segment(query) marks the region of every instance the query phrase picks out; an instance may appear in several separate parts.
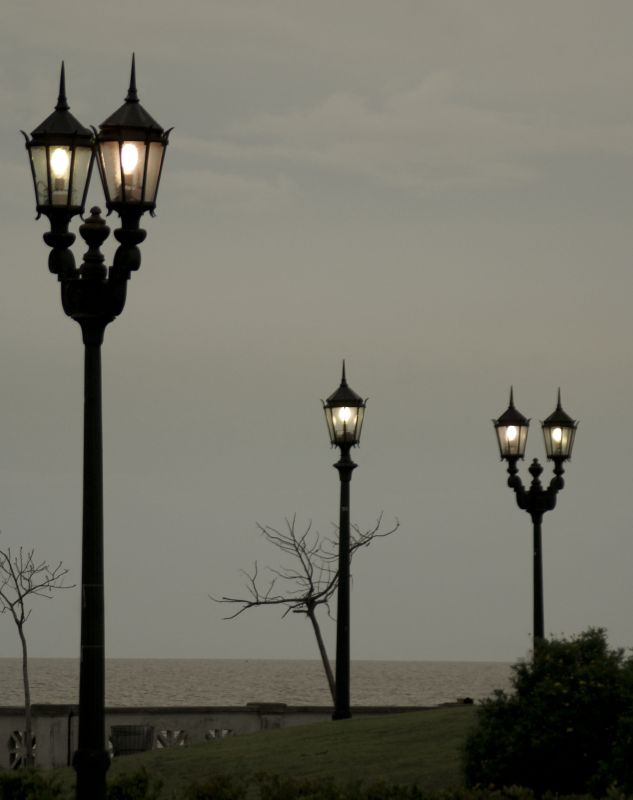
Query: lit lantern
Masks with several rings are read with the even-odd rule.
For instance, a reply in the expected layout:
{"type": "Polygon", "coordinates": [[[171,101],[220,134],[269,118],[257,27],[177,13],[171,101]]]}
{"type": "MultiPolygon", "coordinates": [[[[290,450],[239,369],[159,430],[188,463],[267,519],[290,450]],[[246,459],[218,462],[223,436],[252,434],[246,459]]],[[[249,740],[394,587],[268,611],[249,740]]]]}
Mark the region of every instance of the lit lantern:
{"type": "Polygon", "coordinates": [[[511,387],[509,407],[497,420],[493,420],[502,459],[522,459],[524,456],[530,419],[525,418],[514,406],[513,391],[511,387]]]}
{"type": "Polygon", "coordinates": [[[66,223],[75,215],[83,213],[92,165],[94,136],[92,131],[80,124],[70,112],[65,92],[65,70],[62,62],[58,102],[53,113],[32,132],[30,140],[23,131],[30,160],[38,213],[66,223]]]}
{"type": "Polygon", "coordinates": [[[332,446],[348,445],[353,446],[359,443],[366,402],[347,385],[345,371],[345,364],[343,361],[342,380],[338,389],[323,402],[323,406],[332,446]]]}
{"type": "Polygon", "coordinates": [[[577,421],[573,420],[561,407],[560,388],[558,392],[557,406],[554,412],[542,422],[542,427],[546,452],[548,459],[564,461],[570,459],[572,451],[577,425],[577,421]]]}
{"type": "Polygon", "coordinates": [[[169,131],[165,131],[139,103],[136,86],[135,61],[133,56],[129,91],[123,105],[102,123],[97,138],[98,164],[108,209],[121,213],[134,210],[138,212],[154,211],[169,131]]]}

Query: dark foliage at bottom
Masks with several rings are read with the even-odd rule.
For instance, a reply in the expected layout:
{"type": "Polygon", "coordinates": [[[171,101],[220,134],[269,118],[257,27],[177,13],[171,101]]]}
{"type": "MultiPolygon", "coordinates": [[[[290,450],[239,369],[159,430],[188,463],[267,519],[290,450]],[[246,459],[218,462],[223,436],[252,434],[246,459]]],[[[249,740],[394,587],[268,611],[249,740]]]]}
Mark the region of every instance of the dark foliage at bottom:
{"type": "Polygon", "coordinates": [[[146,770],[144,769],[130,775],[125,775],[114,779],[108,782],[107,791],[107,800],[158,800],[162,786],[162,782],[152,779],[146,770]]]}
{"type": "MultiPolygon", "coordinates": [[[[366,785],[360,782],[341,785],[326,779],[301,779],[283,778],[273,775],[259,775],[250,779],[240,779],[224,775],[217,775],[191,785],[181,794],[161,793],[160,781],[152,778],[145,769],[136,773],[112,779],[108,786],[108,800],[195,800],[536,800],[537,795],[530,789],[514,786],[501,789],[449,789],[441,791],[424,791],[415,786],[380,783],[366,785]]],[[[56,780],[43,774],[27,770],[0,774],[0,800],[72,800],[74,793],[63,792],[56,780]]],[[[620,789],[610,788],[605,795],[605,800],[627,800],[627,796],[620,789]]],[[[585,795],[568,795],[565,800],[593,800],[585,795]]],[[[546,793],[545,800],[557,800],[557,795],[546,793]]]]}
{"type": "Polygon", "coordinates": [[[21,771],[0,772],[0,800],[60,800],[65,797],[57,781],[32,770],[19,770],[21,771]]]}
{"type": "Polygon", "coordinates": [[[539,795],[549,792],[562,794],[585,793],[602,795],[615,783],[627,793],[633,793],[633,660],[621,650],[609,650],[604,629],[591,629],[572,639],[551,639],[538,643],[532,659],[515,665],[511,693],[499,691],[479,709],[477,726],[467,740],[465,751],[465,778],[468,786],[503,786],[518,785],[531,788],[539,795]]]}

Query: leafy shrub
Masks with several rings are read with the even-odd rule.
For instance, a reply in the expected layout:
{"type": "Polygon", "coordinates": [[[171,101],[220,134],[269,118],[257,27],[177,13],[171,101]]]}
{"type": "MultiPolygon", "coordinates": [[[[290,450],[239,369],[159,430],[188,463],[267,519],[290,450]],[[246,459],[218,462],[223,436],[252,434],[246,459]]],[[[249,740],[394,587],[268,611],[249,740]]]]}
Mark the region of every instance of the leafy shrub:
{"type": "MultiPolygon", "coordinates": [[[[382,781],[369,784],[358,781],[345,784],[341,784],[326,778],[305,778],[297,779],[265,774],[258,774],[255,780],[258,791],[254,794],[260,800],[534,800],[534,794],[531,790],[519,787],[512,787],[497,791],[478,789],[462,789],[438,791],[425,791],[414,785],[391,784],[382,781]]],[[[215,800],[215,795],[205,795],[194,800],[215,800]]],[[[609,800],[626,800],[626,798],[614,797],[609,800]]],[[[250,790],[248,796],[254,796],[250,790]]]]}
{"type": "Polygon", "coordinates": [[[196,783],[187,788],[181,800],[241,800],[247,795],[247,787],[241,780],[237,780],[227,775],[216,775],[202,783],[196,783]]]}
{"type": "MultiPolygon", "coordinates": [[[[277,775],[259,774],[257,778],[260,800],[295,800],[295,798],[302,798],[312,800],[340,800],[342,793],[335,785],[333,780],[327,779],[303,779],[283,778],[277,775]]],[[[345,795],[350,800],[357,800],[358,795],[350,792],[345,795]]]]}
{"type": "Polygon", "coordinates": [[[123,775],[113,779],[108,783],[106,796],[108,800],[158,800],[162,784],[160,780],[151,778],[147,771],[143,768],[137,772],[129,775],[123,775]]]}
{"type": "Polygon", "coordinates": [[[513,666],[512,693],[498,691],[479,708],[477,725],[467,740],[465,748],[465,778],[468,786],[509,786],[514,784],[529,787],[539,794],[549,791],[560,793],[603,793],[615,782],[627,792],[633,792],[633,659],[627,658],[622,650],[609,650],[603,629],[590,629],[573,639],[546,639],[537,645],[532,659],[513,666]]]}
{"type": "MultiPolygon", "coordinates": [[[[514,786],[498,790],[478,788],[464,789],[449,789],[441,791],[425,791],[414,785],[405,785],[380,782],[369,784],[358,782],[343,784],[325,778],[291,778],[259,773],[252,782],[238,784],[245,790],[245,794],[233,795],[230,788],[234,787],[234,779],[229,776],[219,776],[208,783],[197,785],[183,795],[182,800],[232,800],[243,797],[256,798],[260,800],[535,800],[534,792],[526,788],[514,786]]],[[[622,794],[613,793],[607,800],[628,800],[622,794]]]]}
{"type": "Polygon", "coordinates": [[[61,787],[54,778],[46,777],[39,773],[32,770],[20,770],[8,772],[0,772],[0,800],[58,800],[64,796],[61,787]]]}

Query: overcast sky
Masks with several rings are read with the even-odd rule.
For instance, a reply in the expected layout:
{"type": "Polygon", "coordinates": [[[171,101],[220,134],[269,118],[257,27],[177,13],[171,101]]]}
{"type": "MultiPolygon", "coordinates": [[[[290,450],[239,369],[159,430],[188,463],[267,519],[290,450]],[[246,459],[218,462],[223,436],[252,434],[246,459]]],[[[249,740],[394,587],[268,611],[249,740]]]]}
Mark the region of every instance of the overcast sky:
{"type": "MultiPolygon", "coordinates": [[[[571,635],[591,625],[607,627],[612,645],[633,646],[633,315],[633,6],[629,1],[471,0],[183,0],[179,3],[5,0],[0,29],[0,215],[3,281],[0,296],[0,545],[35,547],[40,557],[64,562],[74,583],[80,580],[83,355],[79,328],[61,310],[57,280],[47,271],[46,220],[35,221],[33,189],[20,128],[30,132],[53,110],[63,58],[72,113],[85,125],[100,123],[123,102],[132,52],[136,52],[140,102],[165,128],[173,125],[155,219],[147,218],[142,267],[131,280],[125,312],[107,331],[103,354],[107,653],[109,657],[317,658],[313,636],[305,619],[264,608],[229,623],[207,595],[240,594],[242,568],[280,562],[257,533],[256,521],[280,526],[288,514],[329,534],[338,517],[339,485],[320,402],[337,387],[344,357],[351,387],[369,401],[351,489],[352,519],[363,527],[399,518],[400,531],[357,555],[353,565],[352,658],[362,659],[516,660],[530,649],[532,624],[531,523],[507,487],[490,420],[504,412],[513,383],[517,408],[533,420],[522,476],[531,458],[545,459],[539,422],[553,411],[559,385],[565,410],[581,422],[557,509],[543,519],[546,632],[571,635]]],[[[32,655],[77,657],[79,650],[79,589],[37,603],[28,626],[32,655]]],[[[19,640],[9,617],[0,617],[0,656],[18,656],[19,640]]],[[[104,204],[95,174],[87,205],[104,204]]],[[[335,626],[325,623],[333,657],[335,626]]]]}

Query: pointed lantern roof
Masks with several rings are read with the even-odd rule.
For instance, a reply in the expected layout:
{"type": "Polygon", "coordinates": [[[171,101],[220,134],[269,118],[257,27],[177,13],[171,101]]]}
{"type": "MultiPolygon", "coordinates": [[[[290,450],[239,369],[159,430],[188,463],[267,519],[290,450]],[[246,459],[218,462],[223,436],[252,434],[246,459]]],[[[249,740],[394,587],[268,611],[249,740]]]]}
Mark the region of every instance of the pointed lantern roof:
{"type": "Polygon", "coordinates": [[[39,125],[31,132],[32,145],[68,145],[73,142],[80,144],[90,144],[93,139],[93,132],[88,128],[82,125],[70,112],[66,96],[65,79],[65,66],[63,61],[61,67],[59,94],[55,110],[39,125]]]}
{"type": "Polygon", "coordinates": [[[341,384],[327,399],[324,405],[331,408],[338,407],[364,407],[366,401],[349,387],[346,380],[345,363],[343,359],[341,384]]]}
{"type": "Polygon", "coordinates": [[[162,141],[165,134],[164,130],[139,102],[136,84],[135,57],[133,53],[129,89],[124,103],[100,125],[100,137],[108,138],[114,133],[116,138],[142,139],[148,141],[162,141]]]}
{"type": "Polygon", "coordinates": [[[561,403],[561,392],[559,387],[557,398],[557,405],[555,411],[544,420],[542,424],[551,427],[559,427],[576,428],[577,424],[577,421],[570,417],[563,409],[561,403]]]}
{"type": "Polygon", "coordinates": [[[494,420],[496,427],[513,426],[529,426],[529,419],[520,413],[514,406],[513,391],[513,387],[510,387],[510,393],[509,406],[497,420],[494,420]]]}

